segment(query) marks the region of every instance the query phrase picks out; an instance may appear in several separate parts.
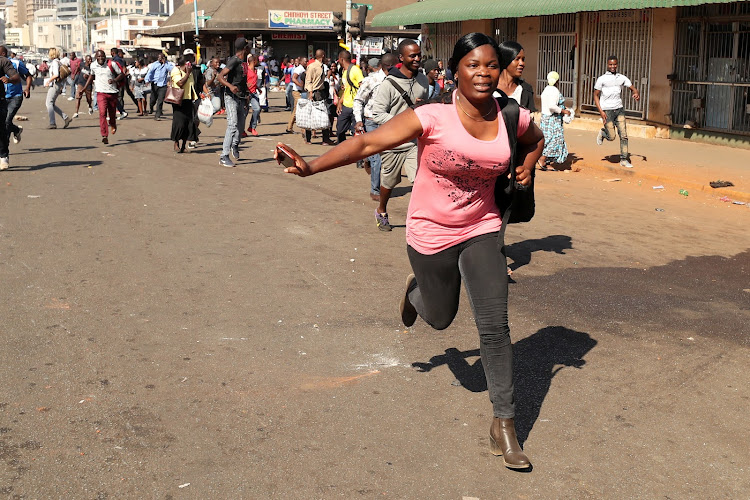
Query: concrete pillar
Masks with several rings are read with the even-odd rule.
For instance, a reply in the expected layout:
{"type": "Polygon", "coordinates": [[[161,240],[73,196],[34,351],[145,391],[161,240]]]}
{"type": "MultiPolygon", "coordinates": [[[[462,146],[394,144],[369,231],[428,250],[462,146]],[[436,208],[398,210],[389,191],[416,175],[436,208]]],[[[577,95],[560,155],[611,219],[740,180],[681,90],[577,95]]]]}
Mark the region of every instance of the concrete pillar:
{"type": "MultiPolygon", "coordinates": [[[[647,119],[659,123],[671,123],[670,115],[671,111],[672,89],[667,77],[673,70],[673,65],[677,8],[661,8],[652,10],[653,21],[652,36],[652,50],[649,89],[649,97],[647,119]]],[[[643,85],[639,82],[633,82],[639,90],[643,85]]]]}

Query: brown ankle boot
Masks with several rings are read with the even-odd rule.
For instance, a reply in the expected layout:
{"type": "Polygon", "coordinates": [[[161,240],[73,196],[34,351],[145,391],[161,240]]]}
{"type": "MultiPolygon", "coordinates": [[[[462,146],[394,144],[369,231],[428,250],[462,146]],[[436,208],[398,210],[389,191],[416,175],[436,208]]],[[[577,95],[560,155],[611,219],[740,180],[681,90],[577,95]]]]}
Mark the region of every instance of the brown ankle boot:
{"type": "Polygon", "coordinates": [[[490,445],[491,451],[494,455],[503,457],[504,465],[509,468],[516,469],[525,469],[531,466],[529,459],[522,450],[518,442],[515,430],[514,419],[507,419],[495,418],[490,434],[490,445]],[[493,435],[493,430],[497,429],[499,426],[499,431],[497,435],[493,435]]]}

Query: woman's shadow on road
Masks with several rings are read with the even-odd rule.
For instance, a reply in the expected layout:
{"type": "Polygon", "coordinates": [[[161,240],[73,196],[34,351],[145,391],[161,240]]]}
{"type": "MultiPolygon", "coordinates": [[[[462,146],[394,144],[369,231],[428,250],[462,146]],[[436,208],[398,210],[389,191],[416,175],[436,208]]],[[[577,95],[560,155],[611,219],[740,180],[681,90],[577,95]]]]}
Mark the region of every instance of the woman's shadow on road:
{"type": "MultiPolygon", "coordinates": [[[[550,388],[553,377],[564,367],[582,368],[586,363],[583,357],[598,343],[589,334],[573,330],[560,326],[550,326],[542,329],[530,336],[520,340],[513,345],[516,409],[515,425],[519,441],[522,445],[528,437],[538,417],[544,400],[550,388]]],[[[448,348],[444,354],[432,357],[427,363],[417,362],[411,364],[424,373],[442,365],[447,365],[462,387],[473,392],[483,392],[488,390],[481,358],[470,365],[467,358],[480,356],[479,349],[460,351],[455,348],[448,348]]]]}
{"type": "Polygon", "coordinates": [[[506,245],[505,249],[507,257],[514,261],[508,266],[514,271],[521,267],[530,263],[532,258],[532,254],[537,251],[554,252],[558,254],[564,255],[565,251],[573,248],[571,237],[566,235],[550,235],[543,238],[529,239],[508,245],[506,245]]]}

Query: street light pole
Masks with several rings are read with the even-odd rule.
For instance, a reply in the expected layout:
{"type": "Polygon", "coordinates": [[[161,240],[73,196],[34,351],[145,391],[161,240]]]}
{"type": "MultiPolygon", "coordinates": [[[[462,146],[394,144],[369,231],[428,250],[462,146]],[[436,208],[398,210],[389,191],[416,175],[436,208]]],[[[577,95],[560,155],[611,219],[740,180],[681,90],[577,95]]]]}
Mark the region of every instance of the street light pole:
{"type": "Polygon", "coordinates": [[[197,65],[200,61],[201,56],[200,51],[199,32],[197,0],[193,0],[194,9],[195,31],[196,53],[196,63],[197,65]]]}

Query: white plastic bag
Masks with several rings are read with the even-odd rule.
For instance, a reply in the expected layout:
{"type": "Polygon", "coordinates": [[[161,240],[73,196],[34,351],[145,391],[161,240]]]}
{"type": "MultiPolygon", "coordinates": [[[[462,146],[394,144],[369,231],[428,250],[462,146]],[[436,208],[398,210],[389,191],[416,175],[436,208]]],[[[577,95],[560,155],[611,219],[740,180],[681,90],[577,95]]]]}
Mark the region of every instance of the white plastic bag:
{"type": "Polygon", "coordinates": [[[575,118],[575,112],[573,109],[569,109],[570,113],[570,115],[564,115],[563,118],[563,122],[566,124],[570,124],[575,118]]]}
{"type": "Polygon", "coordinates": [[[197,112],[199,120],[209,128],[212,124],[213,118],[214,108],[209,98],[203,98],[197,112]]]}

